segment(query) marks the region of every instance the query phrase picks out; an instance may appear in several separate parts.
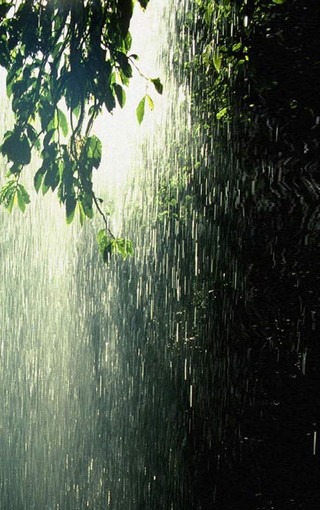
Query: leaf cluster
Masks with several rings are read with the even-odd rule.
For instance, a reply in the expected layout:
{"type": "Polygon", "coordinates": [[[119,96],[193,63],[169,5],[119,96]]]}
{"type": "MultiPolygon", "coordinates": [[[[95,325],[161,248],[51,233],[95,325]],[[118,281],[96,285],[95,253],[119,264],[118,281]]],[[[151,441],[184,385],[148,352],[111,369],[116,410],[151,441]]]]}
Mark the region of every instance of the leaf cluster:
{"type": "Polygon", "coordinates": [[[116,238],[109,233],[106,229],[103,229],[98,232],[97,237],[98,244],[100,253],[104,262],[107,263],[109,262],[112,255],[118,253],[124,260],[129,256],[133,256],[133,247],[132,243],[129,239],[121,238],[116,238]]]}
{"type": "MultiPolygon", "coordinates": [[[[130,53],[132,38],[129,30],[134,4],[134,0],[80,0],[74,1],[48,0],[16,0],[12,2],[0,0],[0,65],[7,70],[6,84],[14,115],[14,127],[6,132],[0,150],[9,162],[8,181],[1,193],[3,204],[16,202],[8,199],[8,190],[15,187],[18,204],[21,210],[28,201],[22,202],[19,180],[25,166],[30,163],[33,151],[37,151],[43,162],[34,175],[34,185],[37,192],[57,191],[59,201],[65,206],[67,223],[72,221],[78,209],[81,225],[85,218],[92,218],[94,204],[106,223],[106,216],[100,206],[103,201],[95,196],[92,186],[92,172],[100,166],[102,149],[100,139],[90,134],[95,118],[105,109],[111,114],[117,103],[122,109],[126,101],[125,89],[129,84],[137,56],[130,53]]],[[[158,92],[162,92],[162,82],[158,78],[150,80],[158,92]]],[[[153,107],[152,99],[147,94],[143,100],[153,107]]],[[[146,8],[149,0],[138,0],[141,7],[146,8]]],[[[138,119],[140,123],[143,116],[140,112],[138,119]]]]}

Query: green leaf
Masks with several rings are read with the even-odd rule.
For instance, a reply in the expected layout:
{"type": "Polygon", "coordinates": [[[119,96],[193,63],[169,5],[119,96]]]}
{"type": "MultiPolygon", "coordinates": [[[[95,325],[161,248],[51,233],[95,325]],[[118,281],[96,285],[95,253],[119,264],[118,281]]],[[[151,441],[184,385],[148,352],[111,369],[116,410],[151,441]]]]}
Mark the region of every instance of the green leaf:
{"type": "Polygon", "coordinates": [[[130,240],[123,238],[117,238],[112,240],[112,253],[115,252],[119,253],[122,257],[124,259],[128,258],[126,257],[128,256],[132,256],[133,254],[133,248],[132,243],[130,240]]]}
{"type": "Polygon", "coordinates": [[[92,200],[92,195],[88,193],[83,193],[80,199],[80,201],[84,214],[90,219],[92,219],[93,215],[92,200]]]}
{"type": "Polygon", "coordinates": [[[232,46],[232,51],[237,51],[241,49],[242,47],[242,43],[240,42],[235,44],[232,46]]]}
{"type": "Polygon", "coordinates": [[[66,209],[66,220],[67,224],[70,224],[73,220],[77,203],[77,202],[74,196],[68,196],[66,199],[65,203],[66,209]]]}
{"type": "Polygon", "coordinates": [[[145,104],[146,96],[144,96],[139,103],[137,108],[136,111],[137,121],[138,119],[138,121],[140,125],[144,117],[145,109],[145,104]]]}
{"type": "MultiPolygon", "coordinates": [[[[77,105],[73,110],[72,113],[76,116],[74,117],[79,118],[80,112],[80,105],[77,105]]],[[[90,111],[89,114],[90,116],[90,111]]]]}
{"type": "Polygon", "coordinates": [[[151,79],[151,81],[153,84],[156,90],[159,94],[162,94],[163,92],[163,86],[160,80],[160,78],[154,78],[156,79],[151,79]]]}
{"type": "Polygon", "coordinates": [[[9,213],[11,213],[15,202],[16,200],[16,194],[14,191],[10,197],[7,205],[6,206],[7,209],[9,213]]]}
{"type": "Polygon", "coordinates": [[[97,237],[97,241],[99,245],[99,246],[105,243],[105,241],[109,239],[109,235],[108,237],[105,229],[102,229],[98,232],[97,237]]]}
{"type": "Polygon", "coordinates": [[[58,162],[50,160],[49,163],[48,169],[45,176],[44,181],[44,185],[50,188],[54,191],[58,185],[60,180],[60,175],[58,162]]]}
{"type": "Polygon", "coordinates": [[[4,204],[7,208],[8,201],[10,200],[11,196],[11,195],[15,193],[16,184],[16,180],[14,179],[10,179],[12,180],[7,181],[0,191],[0,204],[4,203],[4,204]]]}
{"type": "Polygon", "coordinates": [[[113,91],[110,86],[106,86],[104,90],[104,102],[108,111],[111,112],[115,108],[116,104],[113,91]]]}
{"type": "Polygon", "coordinates": [[[30,203],[30,199],[29,195],[25,189],[23,185],[19,184],[17,188],[17,200],[20,211],[24,213],[26,208],[26,204],[30,203]]]}
{"type": "Polygon", "coordinates": [[[150,110],[152,111],[154,108],[154,104],[152,99],[147,93],[146,96],[150,110]]]}
{"type": "Polygon", "coordinates": [[[78,201],[79,218],[80,224],[82,227],[85,221],[85,214],[83,210],[82,204],[79,202],[78,201]]]}
{"type": "Polygon", "coordinates": [[[105,263],[109,262],[111,255],[113,251],[113,241],[109,235],[107,233],[105,229],[103,229],[98,232],[97,237],[97,241],[99,246],[99,250],[103,260],[105,263]]]}
{"type": "Polygon", "coordinates": [[[127,253],[129,256],[133,256],[134,252],[133,248],[133,244],[131,240],[127,239],[126,240],[126,249],[127,253]]]}
{"type": "Polygon", "coordinates": [[[87,157],[88,159],[91,163],[93,167],[98,168],[100,164],[102,155],[102,144],[100,140],[97,136],[93,135],[87,139],[87,145],[86,143],[87,151],[87,157]]]}
{"type": "Polygon", "coordinates": [[[221,57],[219,53],[219,50],[218,50],[214,52],[213,60],[214,66],[218,73],[220,72],[221,64],[221,57]]]}
{"type": "Polygon", "coordinates": [[[62,132],[65,137],[68,135],[68,125],[66,117],[64,113],[58,108],[57,110],[58,114],[58,120],[60,129],[61,127],[62,132]]]}
{"type": "Polygon", "coordinates": [[[41,105],[41,109],[40,107],[39,112],[41,123],[41,127],[43,131],[47,130],[48,126],[54,127],[54,117],[55,111],[53,106],[48,101],[42,100],[41,105]]]}
{"type": "Polygon", "coordinates": [[[14,70],[8,72],[6,78],[6,89],[7,97],[10,98],[12,94],[12,87],[17,77],[15,68],[14,70]]]}
{"type": "Polygon", "coordinates": [[[115,83],[114,85],[113,83],[113,87],[120,106],[122,108],[124,107],[126,100],[126,95],[124,90],[120,85],[115,83]]]}
{"type": "Polygon", "coordinates": [[[0,205],[2,202],[7,209],[11,214],[11,212],[14,204],[16,200],[17,182],[17,179],[11,179],[4,185],[0,192],[0,205]]]}
{"type": "Polygon", "coordinates": [[[37,131],[35,130],[31,124],[27,124],[27,135],[31,143],[31,144],[35,146],[37,150],[40,150],[40,143],[37,131]]]}
{"type": "Polygon", "coordinates": [[[17,132],[12,132],[8,131],[5,136],[5,139],[1,147],[1,151],[4,156],[7,156],[8,159],[18,165],[26,165],[30,163],[31,157],[31,152],[29,143],[25,134],[21,135],[17,132]]]}
{"type": "Polygon", "coordinates": [[[131,78],[132,76],[132,68],[129,62],[127,55],[121,52],[117,52],[117,54],[116,56],[121,69],[126,78],[131,78]]]}
{"type": "Polygon", "coordinates": [[[52,140],[53,137],[55,133],[55,128],[48,130],[43,140],[43,145],[45,149],[49,145],[52,140]]]}
{"type": "Polygon", "coordinates": [[[36,190],[37,194],[41,186],[43,179],[44,175],[44,172],[41,167],[36,173],[34,177],[34,186],[36,190]]]}
{"type": "Polygon", "coordinates": [[[224,117],[227,113],[228,112],[228,108],[226,107],[222,109],[216,114],[216,118],[219,120],[224,117]]]}

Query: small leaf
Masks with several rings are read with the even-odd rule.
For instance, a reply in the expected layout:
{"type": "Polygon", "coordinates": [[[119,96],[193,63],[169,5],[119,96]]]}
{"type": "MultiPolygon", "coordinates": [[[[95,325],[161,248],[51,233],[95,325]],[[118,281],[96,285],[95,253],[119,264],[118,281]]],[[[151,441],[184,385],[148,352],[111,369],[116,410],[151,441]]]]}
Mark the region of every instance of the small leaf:
{"type": "Polygon", "coordinates": [[[156,90],[159,94],[162,94],[163,92],[163,86],[160,80],[160,78],[154,78],[156,79],[151,79],[151,81],[153,84],[156,90]]]}
{"type": "Polygon", "coordinates": [[[218,50],[214,53],[213,60],[214,66],[218,73],[220,72],[221,64],[221,57],[218,50]]]}
{"type": "Polygon", "coordinates": [[[126,251],[127,255],[132,256],[133,256],[134,251],[133,248],[133,244],[131,240],[127,239],[125,240],[126,246],[126,251]]]}
{"type": "Polygon", "coordinates": [[[100,164],[102,155],[102,145],[101,141],[97,136],[93,135],[87,139],[87,157],[88,159],[91,163],[93,167],[98,168],[100,164]]]}
{"type": "Polygon", "coordinates": [[[102,229],[98,232],[97,237],[97,241],[99,245],[103,243],[104,243],[105,240],[109,238],[108,237],[106,233],[105,229],[102,229]]]}
{"type": "MultiPolygon", "coordinates": [[[[72,113],[76,116],[74,117],[78,118],[80,114],[80,105],[77,105],[73,110],[72,113]]],[[[90,111],[89,114],[90,116],[90,111]]]]}
{"type": "Polygon", "coordinates": [[[36,190],[36,192],[38,192],[41,186],[43,180],[44,174],[41,168],[36,172],[36,173],[34,177],[34,187],[36,190]]]}
{"type": "Polygon", "coordinates": [[[132,76],[132,68],[129,62],[127,55],[121,52],[118,52],[117,55],[117,59],[121,69],[126,78],[131,78],[132,76]]]}
{"type": "Polygon", "coordinates": [[[30,202],[30,197],[24,186],[22,184],[18,184],[18,190],[19,190],[21,195],[23,199],[25,204],[29,204],[30,202]]]}
{"type": "Polygon", "coordinates": [[[99,250],[103,260],[105,263],[109,262],[111,255],[113,252],[113,242],[114,242],[107,233],[105,229],[103,229],[98,232],[97,237],[97,241],[99,246],[99,250]]]}
{"type": "Polygon", "coordinates": [[[94,212],[93,214],[92,201],[92,195],[88,193],[83,193],[82,192],[80,201],[84,214],[90,219],[92,219],[94,212]]]}
{"type": "Polygon", "coordinates": [[[216,118],[219,120],[224,117],[227,113],[228,112],[228,108],[226,107],[222,109],[216,114],[216,118]]]}
{"type": "Polygon", "coordinates": [[[16,200],[16,193],[13,193],[10,197],[10,198],[7,205],[6,206],[7,209],[9,213],[11,213],[15,202],[16,200]]]}
{"type": "Polygon", "coordinates": [[[40,150],[40,143],[38,135],[36,131],[31,124],[27,124],[27,134],[31,144],[35,146],[37,150],[40,150]]]}
{"type": "Polygon", "coordinates": [[[4,203],[4,204],[6,208],[11,197],[15,192],[16,184],[16,180],[14,179],[10,179],[12,180],[7,181],[0,191],[0,204],[4,203]]]}
{"type": "Polygon", "coordinates": [[[61,127],[62,132],[65,137],[68,135],[68,125],[66,117],[64,113],[58,108],[57,110],[58,114],[58,120],[60,129],[61,127]]]}
{"type": "Polygon", "coordinates": [[[75,212],[77,202],[74,196],[68,196],[66,199],[65,203],[66,207],[66,220],[67,224],[70,224],[73,220],[75,212]]]}
{"type": "Polygon", "coordinates": [[[79,201],[78,203],[79,217],[80,224],[82,227],[85,221],[85,216],[82,205],[79,201]]]}
{"type": "Polygon", "coordinates": [[[124,107],[126,100],[126,95],[124,90],[120,85],[115,83],[116,84],[113,84],[114,89],[120,106],[122,108],[124,107]]]}
{"type": "Polygon", "coordinates": [[[232,51],[237,51],[241,49],[242,47],[242,43],[240,42],[238,43],[233,45],[232,47],[232,51]]]}
{"type": "Polygon", "coordinates": [[[151,111],[154,109],[154,104],[152,98],[147,94],[146,96],[148,103],[149,106],[151,111]]]}
{"type": "Polygon", "coordinates": [[[26,208],[26,205],[24,201],[23,196],[19,188],[17,190],[17,198],[19,209],[20,209],[22,213],[24,213],[26,208]]]}
{"type": "Polygon", "coordinates": [[[139,123],[140,125],[144,117],[145,109],[145,102],[146,96],[144,96],[139,103],[137,108],[136,111],[136,112],[137,119],[139,123]]]}

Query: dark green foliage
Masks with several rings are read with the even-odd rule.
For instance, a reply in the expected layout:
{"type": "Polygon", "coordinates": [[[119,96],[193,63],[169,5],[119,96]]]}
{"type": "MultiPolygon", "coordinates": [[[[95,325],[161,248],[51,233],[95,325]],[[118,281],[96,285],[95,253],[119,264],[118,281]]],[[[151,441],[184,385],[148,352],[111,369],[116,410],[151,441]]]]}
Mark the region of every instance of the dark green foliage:
{"type": "Polygon", "coordinates": [[[0,203],[3,203],[9,212],[11,212],[14,205],[16,203],[21,211],[24,212],[26,207],[26,204],[30,203],[30,199],[29,195],[22,184],[17,183],[16,179],[11,178],[3,187],[0,193],[0,203]]]}
{"type": "Polygon", "coordinates": [[[100,252],[104,262],[106,263],[110,261],[110,257],[115,253],[117,253],[121,255],[124,260],[129,256],[133,256],[133,248],[132,243],[130,240],[123,238],[116,238],[109,232],[105,229],[103,229],[98,232],[97,237],[100,252]]]}
{"type": "MultiPolygon", "coordinates": [[[[223,324],[223,314],[218,315],[217,324],[221,325],[222,348],[228,347],[227,361],[233,364],[230,386],[226,385],[228,423],[224,430],[222,462],[216,474],[214,454],[201,457],[202,465],[210,466],[196,489],[198,506],[206,506],[210,496],[210,480],[219,478],[215,507],[233,509],[253,507],[267,508],[271,499],[273,506],[280,508],[315,506],[319,498],[319,466],[312,460],[312,432],[319,421],[319,407],[315,396],[319,381],[319,345],[314,315],[319,299],[319,85],[320,77],[319,40],[319,2],[315,0],[236,0],[224,1],[198,0],[199,11],[191,28],[197,36],[197,47],[193,59],[184,66],[193,72],[193,104],[200,110],[199,125],[200,138],[206,140],[208,158],[200,170],[213,179],[207,189],[218,186],[221,178],[223,192],[227,187],[226,158],[232,154],[230,167],[239,179],[231,184],[231,190],[239,190],[239,198],[234,195],[225,211],[225,219],[231,211],[238,223],[231,231],[232,235],[221,245],[231,247],[245,276],[246,293],[239,300],[230,283],[219,292],[219,273],[212,288],[218,289],[212,315],[219,309],[220,295],[226,304],[231,297],[233,320],[223,324]],[[309,373],[301,361],[307,355],[309,359],[309,373]],[[230,332],[229,339],[223,336],[228,327],[230,332]],[[301,478],[300,464],[305,467],[301,478]]],[[[192,445],[204,443],[201,425],[192,438],[192,445]]],[[[207,419],[207,411],[217,399],[216,391],[202,415],[207,419]]],[[[206,237],[209,230],[212,208],[208,207],[206,237]]],[[[224,223],[223,236],[228,235],[228,228],[224,223]]],[[[207,240],[201,252],[206,253],[207,240]]]]}
{"type": "MultiPolygon", "coordinates": [[[[138,56],[129,54],[132,40],[129,30],[134,4],[133,0],[121,0],[111,3],[105,0],[95,0],[70,2],[35,0],[25,0],[21,2],[0,2],[0,65],[7,70],[7,94],[11,99],[15,122],[13,130],[6,133],[0,150],[12,165],[8,173],[9,182],[14,183],[19,191],[19,180],[24,167],[30,163],[33,149],[39,151],[43,163],[34,175],[34,188],[44,194],[49,190],[58,190],[59,201],[65,205],[67,222],[71,222],[78,206],[81,225],[85,217],[92,218],[95,203],[106,224],[106,218],[98,203],[92,188],[92,170],[100,166],[102,147],[99,139],[89,134],[95,119],[104,107],[111,113],[114,109],[117,101],[122,109],[125,104],[126,96],[124,88],[128,85],[132,76],[132,63],[138,56]]],[[[17,193],[17,204],[23,211],[27,201],[23,201],[21,192],[17,193]]],[[[159,78],[152,80],[158,93],[163,91],[159,78]]],[[[10,211],[15,200],[2,198],[10,211]]],[[[147,6],[149,0],[138,0],[143,9],[147,6]]],[[[154,104],[149,96],[144,96],[143,101],[147,98],[150,108],[154,104]]],[[[144,114],[138,118],[140,123],[144,114]]]]}
{"type": "Polygon", "coordinates": [[[159,78],[154,78],[156,79],[151,79],[151,81],[153,84],[155,88],[159,94],[162,94],[163,90],[163,86],[159,78]]]}

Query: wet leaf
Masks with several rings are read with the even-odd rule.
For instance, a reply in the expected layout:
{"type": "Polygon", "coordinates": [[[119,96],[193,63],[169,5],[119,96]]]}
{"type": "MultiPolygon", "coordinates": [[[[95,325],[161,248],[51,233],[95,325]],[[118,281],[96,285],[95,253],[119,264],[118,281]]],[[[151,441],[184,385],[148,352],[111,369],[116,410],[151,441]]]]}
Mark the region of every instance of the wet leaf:
{"type": "Polygon", "coordinates": [[[145,104],[146,96],[144,96],[139,103],[137,109],[136,108],[136,113],[137,119],[139,124],[141,124],[143,120],[145,111],[145,104]]]}
{"type": "Polygon", "coordinates": [[[58,107],[57,111],[58,115],[58,119],[59,127],[61,128],[62,132],[65,137],[68,135],[68,125],[66,117],[64,113],[58,107]]]}
{"type": "Polygon", "coordinates": [[[149,107],[151,111],[154,109],[154,104],[152,99],[147,93],[146,98],[148,102],[149,107]]]}
{"type": "Polygon", "coordinates": [[[228,112],[228,108],[226,107],[222,109],[216,114],[216,118],[219,120],[224,117],[227,113],[228,112]]]}
{"type": "Polygon", "coordinates": [[[122,108],[124,107],[126,100],[126,95],[124,89],[118,84],[113,84],[114,90],[120,106],[122,108]]]}
{"type": "Polygon", "coordinates": [[[220,72],[221,64],[221,57],[218,50],[214,53],[213,60],[214,66],[218,73],[220,72]]]}
{"type": "Polygon", "coordinates": [[[30,199],[29,195],[25,189],[23,185],[19,184],[17,187],[17,200],[19,209],[24,213],[26,208],[26,204],[28,204],[30,203],[30,199]]]}
{"type": "Polygon", "coordinates": [[[154,78],[156,79],[151,79],[151,81],[153,84],[156,90],[159,94],[162,94],[163,92],[163,86],[160,80],[160,78],[154,78]]]}
{"type": "Polygon", "coordinates": [[[77,202],[74,196],[70,196],[68,197],[67,197],[65,202],[66,210],[66,220],[67,224],[70,224],[73,220],[77,203],[77,202]]]}

